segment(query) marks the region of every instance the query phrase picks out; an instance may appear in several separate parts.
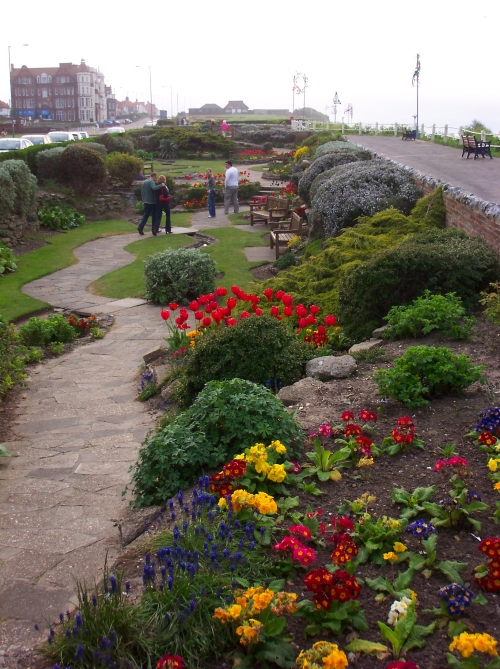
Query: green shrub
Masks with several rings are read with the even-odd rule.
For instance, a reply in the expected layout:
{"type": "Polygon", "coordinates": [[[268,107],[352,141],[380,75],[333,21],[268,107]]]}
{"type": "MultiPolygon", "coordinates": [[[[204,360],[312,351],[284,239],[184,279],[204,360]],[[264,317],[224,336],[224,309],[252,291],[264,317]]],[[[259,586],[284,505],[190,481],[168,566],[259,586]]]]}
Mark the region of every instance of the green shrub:
{"type": "Polygon", "coordinates": [[[177,146],[177,156],[180,157],[180,151],[185,151],[193,153],[205,153],[215,151],[228,157],[235,148],[237,144],[227,137],[223,137],[221,133],[215,132],[202,132],[192,128],[178,127],[164,127],[157,130],[145,145],[140,147],[149,150],[158,151],[160,146],[166,146],[162,142],[167,139],[173,141],[177,146]]]}
{"type": "Polygon", "coordinates": [[[58,146],[39,153],[36,155],[37,165],[37,174],[40,180],[45,181],[54,180],[58,180],[59,172],[59,164],[61,156],[65,149],[63,146],[58,146]]]}
{"type": "Polygon", "coordinates": [[[24,366],[24,358],[18,354],[19,338],[13,325],[5,321],[0,314],[0,398],[4,397],[7,391],[15,385],[21,383],[26,376],[23,372],[24,366]]]}
{"type": "Polygon", "coordinates": [[[314,133],[303,141],[300,145],[300,148],[306,146],[310,148],[313,152],[318,147],[327,143],[335,141],[341,142],[344,141],[339,133],[329,130],[325,130],[314,133]]]}
{"type": "Polygon", "coordinates": [[[106,157],[108,153],[108,151],[106,147],[102,144],[94,141],[95,142],[88,142],[84,144],[85,147],[97,152],[104,157],[106,157]]]}
{"type": "Polygon", "coordinates": [[[329,141],[318,146],[313,153],[313,161],[325,154],[338,151],[339,149],[350,150],[359,150],[359,147],[351,143],[344,140],[338,140],[329,141]]]}
{"type": "Polygon", "coordinates": [[[479,303],[484,306],[484,312],[487,319],[496,325],[500,325],[500,284],[498,281],[489,284],[489,290],[481,293],[482,298],[479,303]]]}
{"type": "Polygon", "coordinates": [[[261,186],[260,182],[251,182],[239,185],[238,194],[238,198],[242,200],[249,199],[254,197],[260,193],[261,186]]]}
{"type": "Polygon", "coordinates": [[[408,304],[427,290],[437,294],[455,293],[463,300],[465,307],[469,310],[477,306],[480,292],[500,277],[500,268],[497,255],[481,239],[469,237],[455,229],[433,230],[414,236],[401,244],[359,265],[344,277],[340,288],[338,315],[340,323],[350,337],[357,340],[370,335],[374,328],[379,326],[392,306],[408,304]]]}
{"type": "Polygon", "coordinates": [[[238,378],[261,384],[271,383],[275,387],[292,384],[304,376],[305,365],[315,354],[313,348],[301,341],[282,323],[273,317],[264,316],[241,319],[235,326],[212,328],[197,340],[196,344],[188,359],[181,384],[184,390],[178,392],[186,404],[210,381],[238,378]]]}
{"type": "Polygon", "coordinates": [[[26,346],[48,346],[53,343],[60,342],[71,342],[79,336],[76,330],[69,324],[68,319],[61,315],[53,315],[45,319],[41,319],[37,317],[33,317],[25,324],[20,326],[19,331],[20,341],[26,346]]]}
{"type": "Polygon", "coordinates": [[[228,381],[211,381],[197,397],[192,406],[161,431],[146,438],[133,469],[132,482],[136,506],[148,506],[154,504],[163,504],[173,495],[191,485],[201,475],[218,467],[257,442],[269,443],[277,438],[287,447],[291,455],[297,453],[302,441],[303,433],[299,423],[273,394],[262,386],[240,379],[235,379],[228,381]]]}
{"type": "Polygon", "coordinates": [[[474,366],[465,354],[457,355],[452,353],[448,348],[442,347],[417,346],[410,347],[402,357],[395,360],[395,368],[378,370],[373,377],[377,384],[379,392],[383,395],[388,396],[399,401],[409,408],[414,408],[428,405],[431,398],[462,393],[464,389],[473,383],[482,379],[482,371],[485,366],[474,366]]]}
{"type": "Polygon", "coordinates": [[[372,216],[376,213],[392,206],[406,214],[410,212],[421,193],[414,184],[410,172],[387,160],[378,159],[371,161],[357,162],[353,164],[342,165],[333,169],[328,180],[322,182],[311,201],[312,214],[311,219],[311,234],[321,234],[328,238],[339,234],[342,229],[353,225],[360,216],[372,216]]]}
{"type": "Polygon", "coordinates": [[[276,260],[273,264],[273,266],[280,270],[283,270],[296,264],[296,258],[293,252],[288,251],[281,257],[276,260]]]}
{"type": "Polygon", "coordinates": [[[99,153],[80,144],[70,144],[64,150],[59,160],[59,167],[58,180],[62,183],[66,183],[72,187],[76,192],[82,195],[88,194],[103,187],[106,181],[107,175],[104,158],[99,153]]]}
{"type": "Polygon", "coordinates": [[[362,160],[371,160],[371,153],[364,149],[360,149],[344,143],[343,147],[333,149],[316,159],[304,173],[299,182],[298,194],[308,203],[310,199],[310,190],[313,183],[319,175],[340,165],[356,162],[362,160]]]}
{"type": "Polygon", "coordinates": [[[133,155],[135,147],[133,142],[130,137],[126,139],[116,135],[112,134],[105,135],[101,135],[99,138],[99,142],[103,144],[106,148],[109,153],[116,152],[128,154],[133,155]]]}
{"type": "Polygon", "coordinates": [[[16,258],[12,250],[0,243],[0,275],[10,272],[13,272],[17,269],[16,258]]]}
{"type": "Polygon", "coordinates": [[[462,305],[462,300],[453,293],[449,293],[445,295],[432,295],[427,289],[423,295],[415,300],[408,306],[393,306],[385,318],[388,324],[387,328],[384,333],[384,337],[394,339],[423,337],[432,331],[437,330],[455,339],[470,339],[473,324],[476,320],[472,317],[466,317],[466,312],[462,305]]]}
{"type": "Polygon", "coordinates": [[[40,225],[44,228],[51,230],[69,230],[80,226],[85,223],[85,216],[78,213],[75,209],[63,204],[58,204],[44,207],[37,212],[40,225]]]}
{"type": "Polygon", "coordinates": [[[0,216],[7,216],[11,214],[13,210],[15,198],[15,190],[14,183],[9,172],[2,169],[2,165],[0,165],[0,216]]]}
{"type": "Polygon", "coordinates": [[[186,301],[215,290],[215,262],[209,255],[202,253],[196,249],[181,249],[176,250],[168,249],[148,257],[144,264],[144,268],[146,287],[146,298],[163,305],[172,302],[186,301]]]}
{"type": "Polygon", "coordinates": [[[116,152],[107,156],[106,161],[106,167],[110,175],[118,180],[124,187],[129,188],[131,187],[137,175],[141,173],[143,168],[143,161],[134,156],[116,152]]]}
{"type": "Polygon", "coordinates": [[[14,201],[10,212],[20,217],[26,217],[28,213],[32,210],[35,200],[37,185],[37,179],[30,171],[25,162],[21,160],[9,160],[2,163],[0,168],[0,172],[9,174],[14,186],[14,201]]]}

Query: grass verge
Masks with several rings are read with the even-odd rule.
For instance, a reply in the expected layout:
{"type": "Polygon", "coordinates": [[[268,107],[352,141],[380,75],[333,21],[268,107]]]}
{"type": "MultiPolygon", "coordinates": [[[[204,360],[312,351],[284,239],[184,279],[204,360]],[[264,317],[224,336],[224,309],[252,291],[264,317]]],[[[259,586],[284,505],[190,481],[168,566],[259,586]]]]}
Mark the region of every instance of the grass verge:
{"type": "Polygon", "coordinates": [[[18,268],[14,273],[0,277],[0,313],[9,321],[28,315],[50,306],[46,303],[24,294],[21,290],[22,286],[30,282],[77,263],[77,257],[72,253],[73,249],[87,242],[103,237],[134,232],[134,226],[122,220],[113,220],[89,223],[81,227],[56,236],[44,237],[47,245],[17,258],[18,268]]]}

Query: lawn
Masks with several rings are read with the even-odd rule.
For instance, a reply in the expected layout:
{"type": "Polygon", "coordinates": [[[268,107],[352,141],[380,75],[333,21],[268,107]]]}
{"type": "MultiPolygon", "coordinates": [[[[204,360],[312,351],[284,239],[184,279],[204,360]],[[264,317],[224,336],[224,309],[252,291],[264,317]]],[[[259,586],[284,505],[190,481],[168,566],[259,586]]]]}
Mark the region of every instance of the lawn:
{"type": "Polygon", "coordinates": [[[154,169],[158,175],[164,174],[173,178],[179,178],[190,172],[204,173],[207,168],[211,168],[214,174],[220,173],[224,174],[226,170],[225,165],[225,160],[221,159],[214,159],[207,158],[205,159],[177,159],[173,165],[166,165],[154,160],[154,169]]]}
{"type": "MultiPolygon", "coordinates": [[[[191,239],[182,235],[170,235],[133,242],[125,247],[126,251],[136,255],[137,259],[131,264],[107,274],[91,285],[91,290],[95,294],[117,299],[128,297],[143,297],[145,289],[143,270],[143,262],[148,255],[167,248],[179,248],[191,242],[191,239]]],[[[217,270],[224,273],[224,277],[218,280],[218,284],[229,288],[234,284],[239,285],[242,289],[246,289],[254,279],[249,270],[262,264],[261,262],[250,262],[246,260],[243,249],[250,246],[266,246],[267,242],[262,239],[262,234],[244,231],[234,228],[220,228],[209,231],[210,235],[218,239],[219,243],[206,247],[202,251],[210,254],[217,263],[217,270]]]]}
{"type": "Polygon", "coordinates": [[[76,263],[77,259],[71,251],[77,247],[89,241],[103,237],[134,232],[134,227],[125,221],[121,220],[91,222],[79,228],[54,236],[45,236],[47,245],[17,258],[18,267],[17,272],[0,277],[0,314],[9,321],[50,306],[46,303],[30,297],[20,291],[23,285],[76,263]]]}

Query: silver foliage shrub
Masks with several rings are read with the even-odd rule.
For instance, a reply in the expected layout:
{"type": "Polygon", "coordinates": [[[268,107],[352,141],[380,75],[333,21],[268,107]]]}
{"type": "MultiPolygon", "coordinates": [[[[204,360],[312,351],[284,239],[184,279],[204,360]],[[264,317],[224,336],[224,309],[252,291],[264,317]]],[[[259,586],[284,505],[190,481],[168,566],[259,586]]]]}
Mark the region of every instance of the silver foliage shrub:
{"type": "Polygon", "coordinates": [[[341,230],[354,224],[359,216],[372,216],[378,212],[393,206],[404,214],[409,214],[414,205],[421,195],[421,191],[415,186],[409,173],[402,168],[387,160],[379,159],[371,161],[361,161],[333,168],[327,179],[320,184],[311,200],[312,216],[311,234],[321,234],[328,238],[339,234],[341,230]]]}
{"type": "Polygon", "coordinates": [[[14,183],[8,171],[4,170],[0,167],[0,216],[9,215],[12,211],[15,198],[15,190],[14,183]]]}
{"type": "Polygon", "coordinates": [[[359,148],[351,143],[345,141],[339,140],[333,140],[320,145],[316,149],[313,158],[314,160],[319,157],[327,153],[335,152],[339,149],[345,148],[349,149],[354,149],[359,148]]]}
{"type": "Polygon", "coordinates": [[[180,249],[176,250],[168,249],[148,257],[144,264],[144,268],[146,287],[146,298],[162,305],[172,302],[181,302],[191,300],[203,294],[215,291],[215,262],[208,254],[202,253],[196,249],[180,249]]]}
{"type": "Polygon", "coordinates": [[[37,163],[37,173],[41,181],[48,180],[54,180],[58,177],[60,157],[66,147],[62,146],[39,152],[36,157],[37,163]]]}
{"type": "Polygon", "coordinates": [[[305,172],[300,180],[298,191],[299,195],[308,203],[310,200],[310,192],[312,184],[319,175],[337,166],[354,162],[361,160],[371,160],[371,153],[367,150],[337,142],[331,142],[328,144],[339,144],[344,146],[337,147],[315,159],[305,172]]]}
{"type": "Polygon", "coordinates": [[[36,176],[32,175],[26,163],[22,160],[7,160],[1,164],[0,171],[9,175],[12,181],[14,189],[14,199],[11,206],[11,211],[9,212],[21,217],[25,217],[33,208],[35,200],[37,185],[37,181],[36,176]]]}

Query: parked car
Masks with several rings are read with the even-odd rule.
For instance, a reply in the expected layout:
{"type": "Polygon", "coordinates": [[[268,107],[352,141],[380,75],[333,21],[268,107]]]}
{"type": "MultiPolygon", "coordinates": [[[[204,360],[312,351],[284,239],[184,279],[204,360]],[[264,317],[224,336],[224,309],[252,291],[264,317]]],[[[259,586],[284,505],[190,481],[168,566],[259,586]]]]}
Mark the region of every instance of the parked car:
{"type": "Polygon", "coordinates": [[[100,123],[100,127],[106,127],[111,126],[113,125],[113,121],[109,120],[104,120],[104,121],[100,123]]]}
{"type": "Polygon", "coordinates": [[[82,134],[78,131],[70,131],[75,141],[79,141],[79,140],[83,139],[82,134]]]}
{"type": "Polygon", "coordinates": [[[35,134],[31,135],[23,135],[20,139],[26,139],[30,141],[33,145],[37,145],[46,144],[52,143],[52,141],[48,135],[42,134],[35,134]]]}
{"type": "Polygon", "coordinates": [[[80,131],[80,134],[82,139],[86,139],[90,136],[88,132],[84,131],[80,131]]]}
{"type": "Polygon", "coordinates": [[[125,133],[125,129],[122,127],[117,126],[113,126],[106,129],[105,134],[124,133],[125,133]]]}
{"type": "Polygon", "coordinates": [[[144,127],[150,127],[155,126],[157,125],[157,121],[155,120],[151,121],[149,121],[145,123],[144,127]]]}
{"type": "Polygon", "coordinates": [[[27,139],[23,138],[0,138],[0,152],[5,152],[15,150],[19,150],[27,148],[30,146],[33,146],[32,142],[27,139]]]}
{"type": "Polygon", "coordinates": [[[123,120],[123,123],[127,124],[131,124],[132,122],[133,121],[127,118],[123,120]]]}
{"type": "Polygon", "coordinates": [[[52,142],[56,142],[75,141],[75,138],[72,132],[60,131],[52,131],[48,133],[48,135],[52,142]]]}

